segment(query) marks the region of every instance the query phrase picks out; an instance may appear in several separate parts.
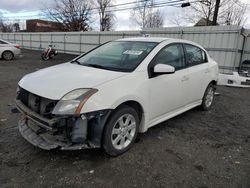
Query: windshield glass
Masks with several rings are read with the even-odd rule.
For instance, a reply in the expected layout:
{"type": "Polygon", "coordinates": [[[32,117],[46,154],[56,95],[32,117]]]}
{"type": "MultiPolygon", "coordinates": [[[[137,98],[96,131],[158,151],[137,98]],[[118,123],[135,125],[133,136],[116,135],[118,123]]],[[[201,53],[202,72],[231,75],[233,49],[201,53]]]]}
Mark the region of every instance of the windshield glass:
{"type": "Polygon", "coordinates": [[[116,71],[126,72],[130,72],[134,70],[149,53],[158,43],[152,42],[125,41],[113,41],[115,42],[110,42],[103,45],[97,48],[76,60],[75,61],[79,64],[86,66],[116,71]]]}

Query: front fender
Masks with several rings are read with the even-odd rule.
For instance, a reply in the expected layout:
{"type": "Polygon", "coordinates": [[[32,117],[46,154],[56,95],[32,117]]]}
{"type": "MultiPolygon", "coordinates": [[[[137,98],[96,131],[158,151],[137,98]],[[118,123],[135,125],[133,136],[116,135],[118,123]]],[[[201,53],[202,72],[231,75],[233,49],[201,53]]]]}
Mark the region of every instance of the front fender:
{"type": "Polygon", "coordinates": [[[145,100],[135,95],[129,95],[116,97],[111,95],[112,96],[108,97],[107,98],[97,94],[98,95],[94,94],[94,95],[90,97],[90,99],[86,102],[81,111],[81,114],[90,112],[95,111],[106,109],[115,109],[120,105],[128,101],[135,101],[139,103],[142,107],[144,111],[146,109],[145,104],[145,100]]]}

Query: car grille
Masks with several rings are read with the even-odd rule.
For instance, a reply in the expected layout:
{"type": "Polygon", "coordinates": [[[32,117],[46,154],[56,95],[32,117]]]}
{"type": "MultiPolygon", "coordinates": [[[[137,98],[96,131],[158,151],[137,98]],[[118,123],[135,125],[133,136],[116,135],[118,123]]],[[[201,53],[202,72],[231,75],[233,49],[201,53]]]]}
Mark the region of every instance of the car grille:
{"type": "Polygon", "coordinates": [[[58,101],[56,100],[52,100],[45,98],[42,97],[29,92],[26,90],[22,88],[21,88],[18,94],[17,99],[19,100],[26,106],[33,111],[47,118],[52,118],[52,112],[58,101]]]}

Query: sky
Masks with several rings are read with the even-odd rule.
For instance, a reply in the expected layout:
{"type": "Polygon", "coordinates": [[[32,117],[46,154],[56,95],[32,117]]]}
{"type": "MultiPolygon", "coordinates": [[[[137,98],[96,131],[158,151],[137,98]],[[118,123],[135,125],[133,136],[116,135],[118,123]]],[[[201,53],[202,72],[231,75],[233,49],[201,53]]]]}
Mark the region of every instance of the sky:
{"type": "MultiPolygon", "coordinates": [[[[0,0],[0,10],[5,17],[11,17],[11,20],[18,19],[22,20],[20,22],[21,28],[25,28],[25,19],[33,19],[38,17],[33,15],[41,15],[41,9],[43,9],[47,6],[54,2],[51,0],[0,0]]],[[[130,14],[130,10],[123,11],[115,12],[116,22],[115,26],[115,30],[136,30],[140,28],[132,21],[130,14]]],[[[190,9],[186,8],[166,7],[161,7],[160,10],[162,12],[164,20],[164,27],[169,27],[175,26],[177,25],[170,20],[177,19],[190,9]]],[[[240,0],[245,3],[249,3],[248,8],[246,12],[247,21],[245,23],[243,27],[250,28],[250,0],[240,0]]],[[[119,4],[133,2],[136,0],[113,0],[114,4],[119,4]]],[[[99,26],[97,21],[95,21],[93,28],[94,30],[98,30],[99,26]]],[[[191,23],[184,22],[179,23],[183,26],[189,26],[191,23]]],[[[99,20],[98,19],[98,15],[93,15],[93,20],[99,20]]],[[[164,0],[156,0],[161,2],[164,0]]]]}

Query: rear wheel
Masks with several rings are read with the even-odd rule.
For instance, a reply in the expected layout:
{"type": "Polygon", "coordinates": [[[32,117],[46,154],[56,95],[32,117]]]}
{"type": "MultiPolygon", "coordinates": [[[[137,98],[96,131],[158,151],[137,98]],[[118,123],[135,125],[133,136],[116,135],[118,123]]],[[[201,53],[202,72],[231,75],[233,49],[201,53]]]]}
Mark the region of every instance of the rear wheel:
{"type": "Polygon", "coordinates": [[[4,51],[2,55],[2,58],[8,61],[13,59],[14,58],[14,54],[10,51],[4,51]]]}
{"type": "Polygon", "coordinates": [[[210,110],[212,106],[214,100],[215,92],[215,85],[211,83],[210,83],[206,89],[205,93],[202,100],[202,104],[201,106],[204,111],[210,110]]]}
{"type": "Polygon", "coordinates": [[[136,138],[138,132],[139,122],[139,118],[137,113],[136,110],[129,106],[125,106],[120,107],[113,113],[106,126],[104,131],[103,142],[103,148],[108,155],[115,156],[120,155],[131,148],[136,138]]]}
{"type": "Polygon", "coordinates": [[[44,60],[46,61],[49,60],[49,56],[46,55],[46,53],[42,53],[41,57],[43,61],[44,60]]]}

